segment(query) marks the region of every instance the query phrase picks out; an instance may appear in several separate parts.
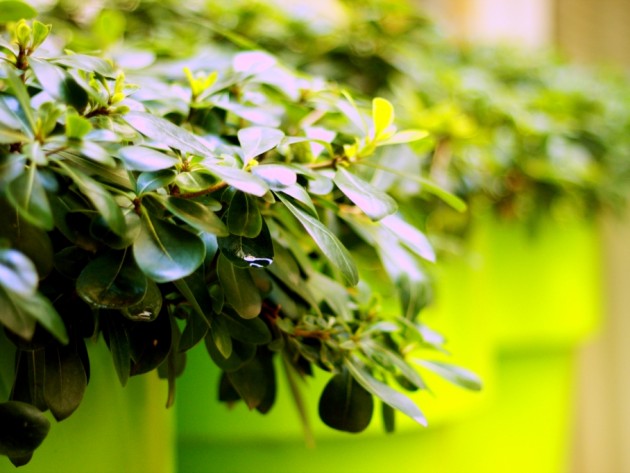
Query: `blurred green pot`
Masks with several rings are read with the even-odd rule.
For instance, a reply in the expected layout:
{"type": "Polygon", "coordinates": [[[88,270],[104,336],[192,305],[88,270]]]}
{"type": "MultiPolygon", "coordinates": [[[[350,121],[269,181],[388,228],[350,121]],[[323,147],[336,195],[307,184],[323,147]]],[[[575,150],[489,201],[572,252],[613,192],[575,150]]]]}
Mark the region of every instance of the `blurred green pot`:
{"type": "Polygon", "coordinates": [[[571,430],[574,356],[581,341],[596,329],[601,313],[601,270],[599,237],[594,225],[577,222],[562,224],[549,222],[532,233],[522,225],[501,223],[487,217],[472,232],[466,257],[438,264],[437,303],[425,316],[429,325],[450,335],[449,346],[456,355],[453,360],[479,373],[484,381],[484,392],[477,394],[463,391],[438,380],[429,379],[434,395],[423,394],[415,398],[429,419],[429,429],[423,429],[399,416],[398,431],[392,435],[383,435],[377,412],[368,431],[358,435],[337,433],[324,426],[316,416],[317,397],[329,377],[317,376],[311,383],[307,400],[317,444],[315,450],[305,447],[301,429],[285,380],[281,377],[277,403],[267,416],[248,412],[243,404],[229,410],[216,400],[218,376],[202,347],[191,352],[187,375],[178,384],[178,470],[182,472],[290,472],[367,473],[384,471],[407,472],[559,472],[565,470],[571,430]]]}
{"type": "Polygon", "coordinates": [[[0,457],[0,472],[18,471],[22,473],[49,473],[53,472],[76,473],[172,473],[175,469],[174,426],[175,417],[173,411],[165,408],[166,384],[153,373],[130,379],[125,388],[121,386],[114,369],[109,351],[102,340],[97,343],[88,344],[91,368],[90,386],[79,408],[72,416],[58,423],[49,415],[51,427],[48,437],[34,453],[32,460],[26,465],[16,470],[6,457],[0,457]]]}

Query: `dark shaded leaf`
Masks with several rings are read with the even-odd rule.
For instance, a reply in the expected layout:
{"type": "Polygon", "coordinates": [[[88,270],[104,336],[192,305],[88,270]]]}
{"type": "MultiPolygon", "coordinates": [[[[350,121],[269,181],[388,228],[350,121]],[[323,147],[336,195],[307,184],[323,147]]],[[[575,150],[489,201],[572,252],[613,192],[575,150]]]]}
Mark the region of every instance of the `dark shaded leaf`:
{"type": "Polygon", "coordinates": [[[131,349],[128,334],[125,326],[122,322],[122,317],[115,313],[107,311],[108,312],[101,312],[101,323],[105,326],[107,339],[110,351],[112,355],[114,366],[120,382],[122,386],[125,386],[130,375],[131,359],[131,349]]]}
{"type": "Polygon", "coordinates": [[[215,346],[223,358],[227,359],[230,358],[232,351],[232,340],[227,327],[222,317],[214,317],[209,332],[209,334],[215,346]]]}
{"type": "Polygon", "coordinates": [[[81,402],[87,386],[87,378],[83,363],[73,346],[63,347],[54,345],[46,348],[45,353],[46,364],[44,380],[44,399],[56,420],[60,421],[68,417],[77,409],[81,402]]]}
{"type": "Polygon", "coordinates": [[[248,270],[236,267],[222,254],[219,257],[217,265],[217,274],[225,295],[226,302],[243,318],[254,318],[260,314],[262,306],[262,298],[248,270]]]}
{"type": "Polygon", "coordinates": [[[124,308],[120,311],[125,317],[133,321],[140,322],[151,322],[156,319],[161,310],[163,301],[163,296],[158,286],[155,282],[148,280],[147,285],[147,289],[141,301],[133,305],[124,308]]]}
{"type": "Polygon", "coordinates": [[[162,311],[152,322],[137,322],[125,321],[126,323],[132,361],[130,371],[131,376],[139,375],[153,370],[163,363],[171,349],[172,341],[172,328],[169,315],[166,311],[162,311]]]}
{"type": "Polygon", "coordinates": [[[367,428],[371,420],[373,412],[373,396],[361,386],[350,374],[347,369],[343,369],[341,373],[334,375],[324,389],[319,401],[319,415],[323,422],[330,427],[339,430],[354,433],[360,432],[367,428]]]}
{"type": "Polygon", "coordinates": [[[133,306],[141,302],[147,292],[147,278],[134,261],[130,253],[126,251],[118,252],[110,251],[89,263],[80,274],[76,284],[77,292],[83,300],[97,308],[118,309],[133,306]]]}
{"type": "Polygon", "coordinates": [[[6,455],[12,458],[19,458],[27,456],[41,444],[47,435],[50,428],[50,423],[43,413],[35,407],[27,403],[16,401],[7,401],[0,404],[0,455],[6,455]]]}
{"type": "Polygon", "coordinates": [[[239,395],[250,409],[258,408],[266,400],[263,410],[270,408],[273,403],[275,396],[275,375],[271,361],[271,357],[266,354],[262,356],[259,354],[248,363],[243,366],[238,370],[227,372],[227,376],[230,382],[239,395]]]}
{"type": "Polygon", "coordinates": [[[217,238],[218,245],[221,252],[231,263],[240,268],[260,268],[269,266],[273,261],[274,255],[273,244],[269,230],[265,222],[263,220],[261,230],[255,238],[249,238],[241,236],[233,235],[217,238]]]}
{"type": "Polygon", "coordinates": [[[229,358],[223,357],[209,334],[205,338],[205,342],[206,348],[210,356],[217,366],[226,372],[236,371],[253,359],[256,353],[256,346],[252,344],[241,342],[237,340],[232,340],[232,351],[229,358]]]}
{"type": "Polygon", "coordinates": [[[231,337],[237,340],[258,345],[265,345],[271,342],[272,338],[271,332],[265,322],[259,317],[251,319],[246,319],[228,312],[217,316],[217,318],[223,321],[231,337]]]}
{"type": "Polygon", "coordinates": [[[393,433],[395,430],[395,416],[396,410],[389,405],[383,402],[382,404],[381,402],[382,412],[383,426],[386,433],[393,433]]]}

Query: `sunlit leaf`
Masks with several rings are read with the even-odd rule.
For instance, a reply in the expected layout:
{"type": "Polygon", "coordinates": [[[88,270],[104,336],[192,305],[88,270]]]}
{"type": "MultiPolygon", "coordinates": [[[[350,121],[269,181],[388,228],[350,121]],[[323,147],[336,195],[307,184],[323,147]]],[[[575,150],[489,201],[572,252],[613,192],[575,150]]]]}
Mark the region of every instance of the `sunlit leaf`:
{"type": "Polygon", "coordinates": [[[54,226],[52,211],[47,194],[40,175],[34,166],[32,167],[12,181],[6,188],[7,198],[13,205],[24,219],[35,226],[47,230],[51,230],[54,226]]]}
{"type": "Polygon", "coordinates": [[[367,390],[395,409],[399,410],[423,426],[427,425],[426,419],[420,410],[411,399],[390,387],[386,384],[377,380],[365,370],[357,360],[346,359],[345,364],[356,381],[360,384],[367,390]]]}
{"type": "Polygon", "coordinates": [[[16,22],[21,19],[30,19],[37,16],[37,11],[31,6],[23,1],[3,0],[0,4],[0,24],[12,22],[16,22]]]}
{"type": "Polygon", "coordinates": [[[372,116],[374,124],[374,137],[377,141],[384,135],[390,126],[392,126],[394,119],[394,109],[392,105],[388,100],[378,97],[372,100],[372,116]]]}
{"type": "Polygon", "coordinates": [[[358,271],[354,262],[349,252],[332,232],[327,228],[318,220],[305,213],[291,203],[285,198],[278,194],[278,197],[289,210],[300,222],[327,258],[338,268],[350,284],[354,285],[358,283],[358,271]]]}
{"type": "Polygon", "coordinates": [[[394,199],[379,189],[362,179],[343,168],[339,168],[336,173],[334,179],[335,184],[340,188],[343,193],[373,220],[379,220],[396,212],[398,207],[394,199]]]}
{"type": "Polygon", "coordinates": [[[26,297],[32,296],[37,289],[38,281],[38,276],[37,271],[33,263],[21,252],[11,249],[0,250],[0,284],[6,289],[19,296],[26,297]]]}
{"type": "Polygon", "coordinates": [[[284,137],[284,133],[276,128],[260,127],[250,127],[240,129],[237,134],[239,142],[243,150],[244,156],[244,160],[246,163],[252,159],[274,148],[279,145],[284,137]]]}
{"type": "Polygon", "coordinates": [[[171,196],[162,199],[167,209],[171,211],[173,214],[187,223],[197,230],[210,233],[219,236],[227,236],[229,233],[225,225],[217,215],[206,206],[200,203],[187,199],[183,199],[171,196]]]}
{"type": "Polygon", "coordinates": [[[241,169],[218,165],[208,165],[208,169],[217,176],[233,187],[243,192],[261,197],[269,190],[268,185],[261,179],[252,174],[241,169]]]}
{"type": "Polygon", "coordinates": [[[445,363],[436,361],[421,360],[417,360],[417,363],[434,372],[451,383],[466,389],[477,391],[481,390],[482,384],[478,376],[470,371],[460,367],[445,363]]]}
{"type": "Polygon", "coordinates": [[[179,163],[179,159],[154,149],[141,146],[127,146],[120,149],[118,152],[119,157],[124,161],[126,169],[150,172],[166,169],[173,167],[179,163]]]}

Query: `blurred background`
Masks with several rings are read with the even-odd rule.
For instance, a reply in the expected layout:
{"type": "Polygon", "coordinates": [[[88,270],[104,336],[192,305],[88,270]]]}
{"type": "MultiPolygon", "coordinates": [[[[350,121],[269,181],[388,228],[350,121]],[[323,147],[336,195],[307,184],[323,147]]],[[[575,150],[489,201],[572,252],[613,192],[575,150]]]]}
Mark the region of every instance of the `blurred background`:
{"type": "MultiPolygon", "coordinates": [[[[440,256],[437,266],[425,268],[434,292],[424,318],[448,339],[453,361],[478,373],[484,381],[484,392],[475,395],[435,380],[433,396],[422,394],[418,400],[431,424],[424,432],[401,422],[398,434],[386,436],[376,427],[355,438],[314,425],[319,448],[310,451],[302,443],[299,424],[284,387],[275,410],[264,418],[239,406],[229,413],[215,401],[218,373],[203,374],[209,358],[197,349],[177,390],[177,469],[182,472],[401,472],[467,473],[514,472],[630,473],[630,382],[627,374],[630,327],[630,221],[625,207],[630,181],[630,91],[625,73],[630,63],[630,0],[352,0],[191,2],[122,0],[96,1],[50,0],[37,2],[70,48],[102,51],[130,70],[152,65],[156,61],[196,56],[195,67],[213,69],[204,60],[202,45],[212,43],[235,49],[265,48],[293,67],[337,81],[365,95],[384,95],[395,104],[398,120],[406,126],[430,130],[431,138],[412,149],[420,158],[418,168],[399,171],[422,174],[469,203],[465,213],[422,195],[416,184],[382,175],[379,184],[402,201],[401,211],[426,231],[440,256]],[[197,409],[207,398],[208,410],[197,409]]],[[[395,168],[397,152],[381,158],[395,168]]],[[[361,267],[369,275],[368,260],[361,267]]],[[[313,413],[318,400],[310,399],[313,413]]]]}

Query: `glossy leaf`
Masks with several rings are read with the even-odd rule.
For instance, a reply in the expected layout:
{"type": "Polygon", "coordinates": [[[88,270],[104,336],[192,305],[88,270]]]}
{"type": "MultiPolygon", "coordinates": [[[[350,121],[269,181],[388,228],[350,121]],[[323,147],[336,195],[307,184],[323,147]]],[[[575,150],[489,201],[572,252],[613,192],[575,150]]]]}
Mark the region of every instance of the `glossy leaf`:
{"type": "Polygon", "coordinates": [[[15,97],[19,103],[22,113],[26,120],[24,122],[30,132],[34,134],[34,131],[36,127],[36,123],[28,92],[26,87],[20,78],[16,73],[12,67],[5,67],[6,75],[9,86],[10,86],[15,97]]]}
{"type": "Polygon", "coordinates": [[[125,251],[121,252],[108,252],[88,264],[81,273],[76,284],[77,292],[82,299],[94,307],[109,309],[120,309],[136,305],[143,300],[147,291],[147,278],[136,264],[131,255],[125,251]]]}
{"type": "Polygon", "coordinates": [[[155,320],[161,311],[163,300],[163,296],[158,286],[155,282],[148,280],[147,283],[147,289],[141,301],[130,306],[124,307],[121,311],[122,315],[131,320],[137,322],[151,322],[155,320]]]}
{"type": "Polygon", "coordinates": [[[226,302],[242,317],[248,319],[256,317],[260,314],[262,306],[262,301],[261,296],[248,270],[234,266],[225,256],[220,255],[217,264],[217,274],[225,295],[226,302]]]}
{"type": "Polygon", "coordinates": [[[135,376],[152,371],[162,364],[167,357],[172,345],[172,327],[170,318],[164,310],[151,322],[133,322],[123,319],[126,326],[129,340],[131,360],[130,375],[135,376]]]}
{"type": "Polygon", "coordinates": [[[426,419],[420,410],[411,399],[390,387],[386,384],[377,380],[365,370],[361,364],[357,360],[346,359],[345,364],[353,378],[367,390],[395,409],[399,410],[423,426],[427,425],[426,419]]]}
{"type": "Polygon", "coordinates": [[[53,229],[53,218],[52,211],[47,194],[40,175],[34,166],[30,168],[6,186],[7,198],[25,220],[37,227],[47,230],[53,229]]]}
{"type": "Polygon", "coordinates": [[[389,138],[378,142],[376,146],[392,145],[408,143],[418,141],[425,138],[429,136],[428,132],[424,130],[409,129],[397,132],[389,138]]]}
{"type": "Polygon", "coordinates": [[[297,181],[297,173],[293,170],[284,165],[274,164],[261,164],[252,168],[252,173],[256,176],[264,180],[268,184],[271,189],[277,190],[294,185],[297,181]]]}
{"type": "Polygon", "coordinates": [[[194,310],[202,319],[208,328],[210,324],[209,321],[213,311],[213,304],[209,294],[208,288],[203,279],[198,273],[194,273],[185,278],[173,281],[175,286],[184,297],[194,310]]]}
{"type": "Polygon", "coordinates": [[[91,202],[113,232],[122,236],[125,232],[125,219],[121,210],[111,194],[100,184],[95,180],[77,171],[73,171],[73,176],[75,183],[80,190],[91,202]]]}
{"type": "Polygon", "coordinates": [[[54,58],[54,62],[64,66],[89,72],[95,72],[103,76],[112,78],[116,75],[110,63],[103,59],[95,56],[83,54],[75,54],[57,57],[54,58]]]}
{"type": "Polygon", "coordinates": [[[174,182],[178,175],[175,170],[167,169],[155,172],[145,172],[139,175],[136,182],[136,191],[138,195],[141,195],[165,187],[174,182]]]}
{"type": "Polygon", "coordinates": [[[154,141],[179,150],[201,156],[210,156],[213,152],[193,134],[161,117],[143,112],[131,111],[124,116],[124,120],[131,126],[146,136],[154,141]]]}
{"type": "Polygon", "coordinates": [[[118,154],[124,163],[127,169],[140,171],[151,172],[171,168],[179,163],[179,159],[154,149],[141,146],[127,146],[119,149],[118,154]]]}
{"type": "Polygon", "coordinates": [[[378,140],[384,137],[388,129],[392,126],[394,119],[394,109],[392,105],[388,100],[378,97],[372,100],[372,114],[374,125],[374,138],[378,140]]]}
{"type": "Polygon", "coordinates": [[[210,233],[219,236],[227,236],[229,233],[225,225],[217,215],[206,206],[200,203],[191,200],[179,198],[171,196],[167,196],[162,200],[169,211],[199,231],[210,233]]]}
{"type": "Polygon", "coordinates": [[[266,194],[269,189],[267,184],[261,179],[252,174],[241,169],[218,165],[208,165],[208,169],[214,174],[227,183],[240,191],[260,197],[266,194]]]}
{"type": "Polygon", "coordinates": [[[28,297],[34,294],[37,289],[38,281],[38,276],[37,271],[34,265],[25,255],[18,251],[10,249],[0,250],[0,285],[17,295],[23,297],[28,297]]]}
{"type": "Polygon", "coordinates": [[[117,375],[122,386],[126,385],[130,375],[131,357],[131,349],[128,334],[125,325],[119,322],[123,318],[117,314],[111,313],[104,313],[101,319],[101,323],[105,326],[108,343],[117,375]]]}
{"type": "Polygon", "coordinates": [[[70,416],[80,405],[87,386],[87,376],[81,359],[72,346],[64,347],[53,346],[46,347],[45,353],[46,365],[44,379],[44,399],[56,420],[60,421],[70,416]]]}
{"type": "Polygon", "coordinates": [[[187,351],[195,346],[207,336],[209,329],[209,325],[208,321],[194,310],[187,311],[186,325],[180,339],[178,348],[181,353],[187,351]]]}
{"type": "Polygon", "coordinates": [[[367,428],[371,420],[373,412],[373,400],[372,395],[357,382],[350,374],[346,368],[341,373],[334,375],[325,387],[319,401],[319,415],[323,422],[330,427],[339,430],[354,433],[361,432],[367,428]]]}
{"type": "Polygon", "coordinates": [[[196,235],[183,228],[162,220],[151,217],[145,212],[143,216],[141,229],[138,237],[133,246],[133,254],[140,269],[150,278],[157,282],[168,282],[180,279],[192,273],[202,264],[205,254],[205,247],[202,240],[196,235]]]}
{"type": "Polygon", "coordinates": [[[265,222],[261,220],[262,225],[261,230],[255,238],[248,238],[240,236],[232,235],[217,238],[219,248],[222,253],[231,263],[239,268],[259,268],[266,267],[272,264],[274,257],[274,253],[272,239],[268,228],[265,222]]]}
{"type": "Polygon", "coordinates": [[[335,174],[334,181],[341,191],[369,217],[373,220],[380,220],[387,216],[396,212],[398,207],[393,198],[374,186],[343,168],[339,168],[335,174]]]}
{"type": "Polygon", "coordinates": [[[391,215],[381,220],[381,224],[390,231],[407,247],[421,257],[429,261],[435,262],[435,253],[427,237],[420,231],[411,225],[405,222],[402,218],[397,215],[391,215]]]}
{"type": "Polygon", "coordinates": [[[261,127],[250,127],[240,129],[237,134],[239,142],[243,150],[244,158],[245,163],[258,156],[274,148],[279,145],[284,137],[284,133],[280,130],[275,128],[261,127]]]}
{"type": "Polygon", "coordinates": [[[241,192],[237,192],[233,197],[228,208],[227,219],[227,224],[230,234],[252,238],[256,237],[261,231],[263,220],[256,199],[248,194],[241,192]]]}
{"type": "Polygon", "coordinates": [[[348,251],[333,233],[318,220],[305,213],[291,203],[285,198],[278,194],[281,201],[300,222],[324,254],[341,272],[348,282],[352,285],[358,284],[358,271],[354,262],[348,251]]]}
{"type": "Polygon", "coordinates": [[[73,78],[66,73],[63,69],[47,61],[34,58],[30,58],[29,63],[32,70],[43,89],[53,98],[68,104],[72,106],[79,111],[83,110],[87,104],[88,98],[87,92],[77,85],[73,78]]]}
{"type": "Polygon", "coordinates": [[[439,375],[439,376],[456,385],[467,389],[477,391],[481,390],[482,386],[481,382],[478,376],[471,372],[460,367],[445,363],[436,361],[418,360],[419,364],[439,375]]]}

